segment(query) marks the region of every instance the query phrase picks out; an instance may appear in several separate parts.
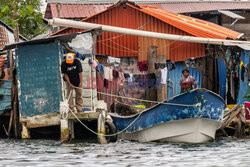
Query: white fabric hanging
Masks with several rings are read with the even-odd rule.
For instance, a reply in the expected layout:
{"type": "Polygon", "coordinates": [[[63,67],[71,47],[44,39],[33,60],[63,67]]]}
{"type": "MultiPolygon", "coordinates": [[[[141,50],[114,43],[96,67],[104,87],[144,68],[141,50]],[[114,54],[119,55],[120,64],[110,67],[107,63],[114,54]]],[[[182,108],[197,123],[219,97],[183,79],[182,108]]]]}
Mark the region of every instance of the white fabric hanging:
{"type": "Polygon", "coordinates": [[[164,69],[161,69],[161,84],[166,84],[167,80],[167,74],[168,70],[166,66],[164,69]]]}

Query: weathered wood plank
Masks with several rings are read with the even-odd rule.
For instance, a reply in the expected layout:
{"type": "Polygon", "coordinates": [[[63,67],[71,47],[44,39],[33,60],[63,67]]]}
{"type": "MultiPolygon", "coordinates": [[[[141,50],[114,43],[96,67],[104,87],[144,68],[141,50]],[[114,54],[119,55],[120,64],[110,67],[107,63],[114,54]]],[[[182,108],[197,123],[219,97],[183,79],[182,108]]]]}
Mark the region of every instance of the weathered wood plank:
{"type": "MultiPolygon", "coordinates": [[[[81,120],[97,120],[99,116],[99,112],[89,111],[88,112],[84,112],[76,113],[75,115],[81,120]]],[[[74,115],[71,113],[70,114],[69,112],[68,119],[76,119],[74,115]]]]}
{"type": "Polygon", "coordinates": [[[20,118],[20,122],[25,123],[25,126],[28,128],[32,128],[45,127],[49,126],[60,125],[60,113],[49,113],[51,114],[37,115],[39,116],[29,117],[22,117],[20,118]]]}

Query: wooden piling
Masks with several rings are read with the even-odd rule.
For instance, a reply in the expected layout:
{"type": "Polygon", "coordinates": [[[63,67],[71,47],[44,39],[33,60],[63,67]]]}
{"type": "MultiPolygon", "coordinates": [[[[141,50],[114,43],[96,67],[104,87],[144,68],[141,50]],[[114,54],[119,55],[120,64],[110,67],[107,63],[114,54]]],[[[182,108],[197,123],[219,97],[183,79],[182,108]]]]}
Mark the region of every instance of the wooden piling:
{"type": "MultiPolygon", "coordinates": [[[[160,85],[157,85],[157,100],[158,102],[162,102],[162,101],[166,100],[167,96],[167,84],[162,84],[159,82],[157,83],[160,85]]],[[[157,55],[156,60],[156,62],[163,64],[167,65],[166,64],[166,56],[164,55],[157,55]]],[[[161,68],[160,68],[155,71],[161,71],[161,68]]],[[[156,78],[159,79],[161,78],[156,78]]]]}
{"type": "MultiPolygon", "coordinates": [[[[148,73],[154,73],[156,72],[155,68],[155,64],[157,55],[157,48],[159,47],[155,46],[150,46],[149,50],[148,59],[148,73]]],[[[156,101],[157,99],[157,90],[153,88],[148,88],[146,91],[146,96],[148,100],[156,101]]],[[[147,106],[148,108],[155,104],[147,103],[147,106]]]]}
{"type": "Polygon", "coordinates": [[[105,136],[102,136],[106,134],[105,129],[106,111],[104,110],[99,110],[99,114],[100,112],[98,119],[98,128],[97,130],[99,135],[97,137],[99,143],[102,144],[107,144],[107,140],[106,140],[105,136]]]}

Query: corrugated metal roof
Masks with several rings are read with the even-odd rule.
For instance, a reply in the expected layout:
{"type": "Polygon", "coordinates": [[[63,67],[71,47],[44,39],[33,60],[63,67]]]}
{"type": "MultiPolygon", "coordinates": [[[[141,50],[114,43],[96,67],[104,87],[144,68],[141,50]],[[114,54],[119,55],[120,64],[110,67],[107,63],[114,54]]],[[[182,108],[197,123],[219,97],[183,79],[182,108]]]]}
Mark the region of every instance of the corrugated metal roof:
{"type": "Polygon", "coordinates": [[[45,18],[49,19],[54,18],[66,18],[73,19],[78,18],[82,19],[93,15],[107,9],[109,7],[113,5],[114,4],[66,4],[54,3],[50,3],[52,4],[48,4],[45,14],[45,18]],[[60,13],[57,12],[60,11],[60,13]]]}
{"type": "MultiPolygon", "coordinates": [[[[161,2],[154,2],[150,1],[148,2],[136,2],[139,4],[147,4],[170,12],[179,13],[188,13],[203,12],[207,11],[228,10],[250,10],[250,2],[212,2],[214,1],[206,2],[161,2]]],[[[85,18],[100,12],[106,9],[114,4],[115,3],[106,3],[109,1],[104,1],[101,3],[90,3],[86,4],[82,3],[80,4],[75,2],[69,3],[48,3],[45,14],[45,18],[49,19],[53,18],[57,18],[58,16],[57,7],[61,12],[59,18],[85,18]]]]}
{"type": "Polygon", "coordinates": [[[6,31],[5,28],[0,26],[0,49],[4,48],[5,45],[9,43],[8,36],[6,31]]]}
{"type": "Polygon", "coordinates": [[[243,17],[237,14],[230,11],[227,11],[219,10],[217,11],[232,18],[237,19],[245,19],[245,17],[243,17]]]}
{"type": "MultiPolygon", "coordinates": [[[[214,38],[218,38],[222,39],[231,38],[235,39],[241,34],[231,30],[208,22],[193,18],[173,13],[167,12],[163,10],[155,8],[151,8],[142,5],[140,6],[130,3],[126,3],[126,8],[122,5],[118,4],[100,13],[85,19],[81,21],[106,25],[149,31],[188,36],[193,36],[214,38]]],[[[148,48],[151,46],[158,46],[158,55],[166,55],[166,58],[172,61],[182,61],[192,57],[205,57],[205,46],[202,44],[163,40],[151,38],[133,36],[129,35],[123,35],[107,32],[103,32],[101,36],[98,38],[97,49],[97,54],[113,56],[114,57],[137,57],[140,62],[148,59],[148,48]]],[[[78,32],[84,30],[73,28],[66,28],[51,35],[70,33],[78,32]]]]}
{"type": "Polygon", "coordinates": [[[203,1],[204,2],[170,2],[154,4],[149,4],[152,6],[168,11],[176,13],[188,13],[203,12],[208,11],[227,10],[249,10],[250,8],[250,2],[231,2],[229,1],[225,2],[211,1],[207,2],[203,1]]]}
{"type": "MultiPolygon", "coordinates": [[[[168,12],[164,10],[153,7],[151,7],[144,5],[139,5],[143,8],[137,10],[139,10],[150,15],[159,19],[171,25],[191,34],[198,37],[212,38],[223,39],[229,38],[236,39],[242,34],[235,31],[229,29],[215,24],[207,21],[202,20],[187,16],[179,14],[168,12]]],[[[132,5],[128,4],[132,7],[134,7],[132,5]]]]}
{"type": "MultiPolygon", "coordinates": [[[[212,38],[221,39],[228,39],[226,38],[236,39],[241,36],[242,36],[242,34],[224,27],[218,25],[210,22],[191,17],[179,14],[168,12],[164,10],[149,6],[145,5],[134,5],[131,3],[127,3],[125,4],[135,9],[154,17],[183,31],[198,37],[212,38]]],[[[97,15],[94,15],[90,17],[82,20],[83,21],[85,21],[97,15]]],[[[117,4],[112,6],[111,8],[116,8],[119,4],[120,3],[117,4]]],[[[64,29],[55,33],[54,35],[60,32],[66,30],[64,29]]],[[[120,26],[124,24],[123,20],[122,23],[117,25],[120,26]]],[[[108,9],[101,12],[103,13],[107,11],[108,9]]],[[[101,23],[99,22],[99,24],[103,24],[101,23]]]]}

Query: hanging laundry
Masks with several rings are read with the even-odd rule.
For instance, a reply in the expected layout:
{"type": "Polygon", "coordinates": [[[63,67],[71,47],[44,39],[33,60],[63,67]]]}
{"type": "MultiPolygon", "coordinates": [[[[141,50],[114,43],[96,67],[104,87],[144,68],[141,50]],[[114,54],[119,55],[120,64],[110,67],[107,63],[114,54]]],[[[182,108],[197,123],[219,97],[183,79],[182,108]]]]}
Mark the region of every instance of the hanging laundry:
{"type": "Polygon", "coordinates": [[[104,87],[107,88],[108,88],[108,80],[106,79],[104,79],[104,87]]]}
{"type": "Polygon", "coordinates": [[[240,64],[240,69],[242,69],[242,67],[244,64],[242,60],[240,64]]]}
{"type": "Polygon", "coordinates": [[[85,60],[85,56],[83,55],[78,52],[76,53],[76,57],[82,60],[83,62],[85,60]]]}
{"type": "Polygon", "coordinates": [[[196,68],[196,66],[195,59],[193,58],[189,58],[191,59],[187,59],[185,62],[185,65],[188,69],[188,67],[195,68],[196,68]]]}
{"type": "Polygon", "coordinates": [[[241,80],[244,81],[245,67],[243,64],[241,67],[241,80]]]}
{"type": "Polygon", "coordinates": [[[125,73],[123,74],[125,79],[128,79],[130,77],[129,74],[125,73]]]}
{"type": "Polygon", "coordinates": [[[245,69],[244,82],[247,82],[248,80],[248,65],[245,65],[245,69]]]}
{"type": "Polygon", "coordinates": [[[146,74],[147,75],[143,74],[138,75],[140,76],[139,83],[139,87],[142,89],[146,89],[147,87],[148,75],[146,74]]]}
{"type": "Polygon", "coordinates": [[[112,57],[108,56],[107,63],[112,65],[117,66],[121,63],[121,59],[119,58],[112,57]]]}
{"type": "Polygon", "coordinates": [[[93,61],[92,59],[89,59],[88,64],[91,65],[92,65],[93,61]]]}
{"type": "Polygon", "coordinates": [[[142,72],[143,71],[147,71],[148,69],[148,62],[146,61],[140,61],[137,63],[137,67],[138,66],[140,71],[142,72]]]}
{"type": "Polygon", "coordinates": [[[167,80],[167,74],[168,70],[167,67],[163,69],[161,69],[161,84],[166,84],[167,80]]]}
{"type": "Polygon", "coordinates": [[[147,84],[148,88],[154,88],[155,87],[156,79],[155,74],[154,73],[150,73],[149,75],[148,73],[148,83],[147,84]]]}
{"type": "Polygon", "coordinates": [[[155,69],[161,68],[162,69],[166,67],[166,64],[164,63],[155,63],[155,69]]]}
{"type": "Polygon", "coordinates": [[[228,63],[230,59],[231,53],[230,49],[227,49],[226,54],[226,59],[227,63],[228,63]]]}
{"type": "Polygon", "coordinates": [[[113,70],[113,76],[114,78],[118,78],[119,76],[119,72],[115,70],[113,70]]]}
{"type": "Polygon", "coordinates": [[[133,82],[133,74],[129,74],[128,82],[131,83],[133,82]]]}
{"type": "Polygon", "coordinates": [[[140,74],[135,74],[134,77],[134,79],[136,83],[140,82],[140,74]]]}
{"type": "Polygon", "coordinates": [[[113,78],[113,70],[111,68],[104,66],[104,78],[108,80],[112,80],[113,78]]]}
{"type": "Polygon", "coordinates": [[[96,61],[94,60],[93,60],[91,65],[95,70],[98,65],[96,61]]]}
{"type": "Polygon", "coordinates": [[[168,69],[168,71],[172,71],[171,70],[175,69],[175,64],[169,60],[166,61],[166,66],[168,69]]]}
{"type": "Polygon", "coordinates": [[[104,74],[104,68],[102,64],[101,63],[97,63],[98,65],[97,64],[96,70],[102,74],[104,74]]]}

